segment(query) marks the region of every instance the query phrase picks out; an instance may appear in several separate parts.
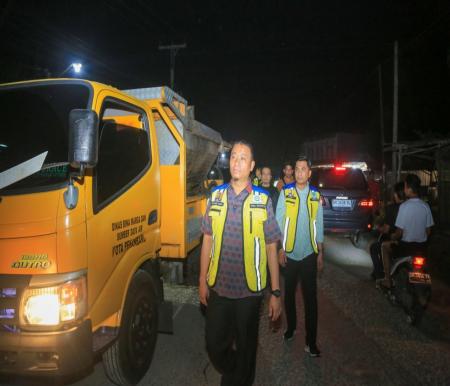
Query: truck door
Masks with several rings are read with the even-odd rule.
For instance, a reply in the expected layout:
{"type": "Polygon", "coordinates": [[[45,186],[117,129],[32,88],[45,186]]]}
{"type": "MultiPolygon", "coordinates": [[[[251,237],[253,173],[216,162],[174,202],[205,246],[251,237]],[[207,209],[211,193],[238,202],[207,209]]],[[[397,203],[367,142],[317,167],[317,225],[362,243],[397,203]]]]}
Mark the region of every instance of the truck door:
{"type": "Polygon", "coordinates": [[[138,260],[154,252],[159,242],[159,186],[158,161],[151,145],[151,140],[149,118],[144,109],[131,103],[127,103],[123,94],[116,98],[109,92],[104,98],[100,98],[97,107],[99,114],[99,159],[92,178],[92,194],[91,207],[87,208],[88,218],[88,257],[89,261],[88,280],[90,303],[94,302],[91,315],[94,325],[108,317],[119,309],[124,295],[128,279],[138,260]]]}

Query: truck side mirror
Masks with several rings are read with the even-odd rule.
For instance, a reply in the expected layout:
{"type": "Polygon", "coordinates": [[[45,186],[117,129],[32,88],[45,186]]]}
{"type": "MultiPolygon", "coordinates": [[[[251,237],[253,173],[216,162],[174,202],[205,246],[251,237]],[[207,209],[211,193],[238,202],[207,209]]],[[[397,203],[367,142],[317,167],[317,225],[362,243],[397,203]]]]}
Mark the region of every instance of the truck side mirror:
{"type": "Polygon", "coordinates": [[[69,150],[68,159],[71,166],[78,169],[93,168],[97,164],[98,158],[98,117],[95,111],[84,109],[72,109],[69,115],[69,150]]]}

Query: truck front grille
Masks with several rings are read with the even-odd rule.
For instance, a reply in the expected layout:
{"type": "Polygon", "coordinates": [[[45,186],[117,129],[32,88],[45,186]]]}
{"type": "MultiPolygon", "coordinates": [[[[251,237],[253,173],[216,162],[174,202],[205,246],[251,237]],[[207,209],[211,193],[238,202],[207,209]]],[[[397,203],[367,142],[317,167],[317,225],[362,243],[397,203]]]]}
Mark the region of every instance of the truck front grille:
{"type": "Polygon", "coordinates": [[[0,331],[17,332],[19,324],[19,313],[21,296],[23,292],[28,285],[31,277],[31,275],[0,275],[0,331]]]}

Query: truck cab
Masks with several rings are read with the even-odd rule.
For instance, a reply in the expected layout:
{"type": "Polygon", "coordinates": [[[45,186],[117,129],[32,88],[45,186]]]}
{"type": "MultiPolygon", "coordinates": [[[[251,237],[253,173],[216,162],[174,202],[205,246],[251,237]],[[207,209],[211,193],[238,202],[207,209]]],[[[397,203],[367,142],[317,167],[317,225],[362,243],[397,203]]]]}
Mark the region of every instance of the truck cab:
{"type": "MultiPolygon", "coordinates": [[[[197,136],[186,133],[194,120],[183,115],[182,104],[175,101],[177,95],[167,88],[154,88],[150,99],[139,99],[131,90],[124,92],[96,82],[70,79],[53,79],[1,85],[0,180],[0,358],[0,374],[35,375],[72,375],[92,366],[94,353],[102,353],[107,375],[115,384],[133,384],[138,382],[149,368],[154,352],[158,327],[164,302],[159,263],[161,256],[169,258],[185,258],[189,250],[199,243],[199,217],[205,204],[203,192],[189,185],[189,170],[195,174],[200,169],[187,164],[187,155],[194,145],[185,142],[197,136]],[[187,194],[190,188],[195,194],[187,194]]],[[[203,160],[202,170],[210,167],[221,145],[219,133],[212,142],[206,135],[211,154],[203,160]]]]}

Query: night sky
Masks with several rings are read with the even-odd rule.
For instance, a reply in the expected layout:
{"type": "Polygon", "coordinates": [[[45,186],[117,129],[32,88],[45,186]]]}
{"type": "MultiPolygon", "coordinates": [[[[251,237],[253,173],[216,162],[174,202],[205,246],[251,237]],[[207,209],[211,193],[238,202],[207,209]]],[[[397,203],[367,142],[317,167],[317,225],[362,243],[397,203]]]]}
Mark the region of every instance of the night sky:
{"type": "Polygon", "coordinates": [[[169,84],[169,53],[158,49],[158,45],[186,43],[187,48],[179,52],[176,59],[175,89],[195,106],[197,119],[217,130],[228,140],[247,139],[255,145],[257,162],[276,165],[298,153],[302,142],[340,132],[365,133],[375,155],[379,154],[379,111],[378,64],[382,67],[386,141],[390,141],[392,124],[392,67],[393,43],[398,38],[400,49],[399,140],[448,135],[450,124],[450,2],[446,0],[406,1],[383,0],[371,1],[278,1],[274,0],[208,1],[183,0],[179,1],[20,1],[0,1],[0,82],[58,76],[72,61],[81,61],[84,66],[84,78],[103,82],[121,88],[134,88],[169,84]]]}

